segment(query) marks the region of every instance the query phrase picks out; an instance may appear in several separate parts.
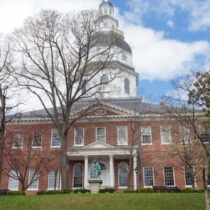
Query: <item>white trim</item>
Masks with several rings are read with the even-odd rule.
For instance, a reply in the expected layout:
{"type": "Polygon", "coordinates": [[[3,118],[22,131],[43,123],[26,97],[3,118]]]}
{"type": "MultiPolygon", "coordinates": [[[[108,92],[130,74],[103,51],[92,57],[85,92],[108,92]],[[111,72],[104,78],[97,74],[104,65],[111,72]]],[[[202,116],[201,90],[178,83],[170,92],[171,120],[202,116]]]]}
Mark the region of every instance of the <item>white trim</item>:
{"type": "Polygon", "coordinates": [[[33,132],[33,137],[32,144],[32,148],[42,148],[42,131],[41,134],[41,146],[33,146],[34,136],[34,134],[35,130],[38,130],[36,129],[34,129],[33,132]]]}
{"type": "MultiPolygon", "coordinates": [[[[9,175],[8,184],[8,189],[12,191],[18,191],[19,189],[19,180],[14,178],[9,175]],[[15,189],[11,189],[10,187],[11,183],[10,185],[11,180],[12,178],[14,182],[14,179],[17,183],[17,188],[15,189]]],[[[10,172],[11,174],[11,171],[14,171],[16,174],[16,171],[15,170],[10,170],[10,172]]]]}
{"type": "Polygon", "coordinates": [[[56,128],[52,128],[54,129],[51,129],[51,141],[50,148],[60,148],[61,146],[61,142],[60,140],[60,145],[58,146],[52,146],[53,134],[53,130],[57,130],[58,131],[56,128]]]}
{"type": "Polygon", "coordinates": [[[128,145],[128,126],[117,126],[117,145],[128,145]],[[126,143],[124,143],[126,144],[120,143],[119,138],[119,127],[125,127],[126,129],[126,143]]]}
{"type": "Polygon", "coordinates": [[[85,131],[84,127],[76,127],[74,129],[74,147],[83,147],[84,145],[84,143],[85,131]],[[75,144],[76,133],[76,129],[78,128],[83,130],[83,144],[75,144]]]}
{"type": "Polygon", "coordinates": [[[164,177],[163,175],[164,179],[164,186],[167,186],[172,187],[176,186],[175,179],[175,172],[174,167],[170,166],[164,166],[163,169],[163,173],[164,177]],[[164,168],[167,167],[171,167],[173,170],[173,177],[174,185],[166,185],[165,180],[165,172],[164,168]]]}
{"type": "Polygon", "coordinates": [[[145,126],[140,126],[141,134],[141,145],[152,145],[152,129],[151,125],[143,125],[145,126]],[[150,137],[151,143],[143,143],[143,137],[142,139],[143,134],[142,131],[143,127],[150,127],[150,137]]]}
{"type": "Polygon", "coordinates": [[[99,126],[95,128],[96,142],[101,142],[106,143],[107,142],[106,135],[106,127],[104,126],[99,126]],[[97,129],[100,128],[104,128],[105,132],[105,141],[101,141],[97,140],[97,129]]]}
{"type": "Polygon", "coordinates": [[[154,172],[154,167],[150,166],[144,166],[143,169],[143,182],[144,188],[153,188],[154,185],[155,186],[154,172]],[[153,178],[153,186],[149,186],[145,186],[145,178],[144,169],[147,168],[148,167],[152,168],[153,178]]]}
{"type": "Polygon", "coordinates": [[[15,134],[13,140],[13,147],[11,148],[16,149],[23,149],[24,135],[22,134],[15,134]],[[15,136],[19,136],[17,135],[22,136],[22,146],[20,147],[16,147],[14,146],[15,140],[15,136]]]}
{"type": "MultiPolygon", "coordinates": [[[[39,174],[36,174],[36,175],[38,178],[33,182],[31,184],[27,189],[29,191],[38,191],[39,187],[39,174]],[[37,188],[32,188],[34,189],[30,188],[32,184],[33,185],[35,182],[37,182],[37,188]]],[[[31,171],[36,171],[33,169],[29,169],[28,181],[28,185],[30,182],[30,177],[31,171]]]]}
{"type": "MultiPolygon", "coordinates": [[[[56,190],[59,190],[60,189],[59,185],[61,180],[60,177],[60,173],[58,169],[57,172],[58,170],[57,179],[57,185],[56,190]]],[[[50,171],[55,171],[57,169],[53,169],[49,170],[48,175],[48,183],[47,190],[54,190],[54,186],[53,188],[49,188],[49,182],[50,178],[49,180],[50,175],[50,171]]]]}
{"type": "Polygon", "coordinates": [[[160,135],[161,141],[161,145],[168,145],[172,143],[171,136],[171,130],[170,125],[160,125],[160,135]],[[170,142],[164,143],[162,140],[163,138],[161,130],[161,126],[162,127],[166,126],[164,127],[168,126],[169,130],[169,138],[170,142]]]}
{"type": "Polygon", "coordinates": [[[180,144],[188,145],[191,144],[192,140],[191,139],[191,129],[187,127],[184,125],[179,125],[179,130],[180,134],[179,132],[180,136],[180,144]],[[182,128],[190,131],[189,133],[189,137],[190,139],[189,140],[191,141],[187,142],[182,141],[184,140],[184,136],[182,132],[183,132],[182,129],[182,128]]]}
{"type": "MultiPolygon", "coordinates": [[[[184,171],[183,169],[184,173],[184,177],[185,187],[188,188],[192,188],[192,185],[186,185],[186,179],[185,174],[186,170],[185,172],[185,165],[184,167],[184,171]]],[[[195,176],[194,179],[195,187],[197,187],[196,178],[195,176]]],[[[195,171],[195,168],[193,166],[193,171],[195,171]]]]}

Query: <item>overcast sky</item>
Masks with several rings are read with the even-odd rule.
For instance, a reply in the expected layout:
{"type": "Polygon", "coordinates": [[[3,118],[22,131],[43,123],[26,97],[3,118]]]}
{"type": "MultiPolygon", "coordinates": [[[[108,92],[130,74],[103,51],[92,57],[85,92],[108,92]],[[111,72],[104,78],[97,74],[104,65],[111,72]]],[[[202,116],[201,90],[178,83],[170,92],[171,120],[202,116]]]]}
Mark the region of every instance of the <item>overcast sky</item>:
{"type": "MultiPolygon", "coordinates": [[[[205,71],[210,68],[210,0],[111,0],[115,7],[116,16],[120,22],[120,27],[125,33],[126,40],[131,46],[133,50],[133,58],[135,69],[140,75],[139,90],[139,94],[142,95],[142,88],[148,97],[151,93],[156,99],[170,88],[170,80],[187,74],[191,71],[205,71]]],[[[19,27],[23,24],[23,20],[27,17],[37,13],[42,9],[55,9],[64,12],[71,12],[72,10],[91,9],[97,9],[102,0],[0,0],[0,33],[6,34],[14,30],[15,27],[19,27]]]]}

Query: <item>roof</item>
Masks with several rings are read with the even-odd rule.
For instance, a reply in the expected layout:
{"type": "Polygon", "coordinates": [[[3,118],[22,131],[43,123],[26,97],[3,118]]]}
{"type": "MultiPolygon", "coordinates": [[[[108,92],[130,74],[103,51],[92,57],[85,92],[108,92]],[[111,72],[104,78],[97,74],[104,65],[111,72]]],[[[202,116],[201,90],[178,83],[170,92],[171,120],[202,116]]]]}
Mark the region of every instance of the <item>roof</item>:
{"type": "Polygon", "coordinates": [[[113,7],[113,4],[111,2],[107,1],[103,1],[99,6],[99,7],[107,5],[113,7]]]}
{"type": "Polygon", "coordinates": [[[124,38],[117,36],[111,32],[98,32],[96,36],[92,41],[92,46],[99,45],[103,45],[103,42],[106,46],[108,44],[117,46],[118,47],[127,52],[132,53],[131,47],[129,45],[124,39],[124,38]]]}
{"type": "MultiPolygon", "coordinates": [[[[121,108],[140,113],[141,114],[162,114],[167,113],[167,111],[163,105],[160,105],[142,102],[142,99],[139,97],[131,97],[127,98],[108,98],[98,99],[97,100],[102,101],[107,103],[105,104],[109,104],[117,106],[121,108]]],[[[97,99],[86,99],[87,100],[82,100],[75,103],[72,108],[72,112],[86,107],[96,102],[96,100],[97,99]]],[[[35,111],[22,113],[22,117],[25,118],[37,117],[38,116],[47,117],[47,114],[45,110],[37,110],[35,111]]],[[[48,110],[52,113],[53,110],[51,109],[48,110]]]]}

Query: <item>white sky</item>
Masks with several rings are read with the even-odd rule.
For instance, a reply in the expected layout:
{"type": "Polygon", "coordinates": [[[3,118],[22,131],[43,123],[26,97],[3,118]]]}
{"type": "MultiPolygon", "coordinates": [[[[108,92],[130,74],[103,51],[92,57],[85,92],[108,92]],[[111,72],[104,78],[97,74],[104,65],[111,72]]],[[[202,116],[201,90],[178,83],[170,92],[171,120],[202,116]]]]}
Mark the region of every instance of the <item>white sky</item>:
{"type": "MultiPolygon", "coordinates": [[[[136,19],[139,9],[145,12],[152,8],[151,7],[146,0],[130,0],[134,10],[128,12],[124,11],[120,17],[119,12],[119,8],[116,8],[116,16],[120,22],[120,28],[124,31],[127,42],[131,45],[133,52],[133,56],[134,66],[136,70],[140,75],[140,78],[143,78],[151,80],[157,79],[162,80],[169,80],[181,75],[185,74],[192,69],[195,68],[202,70],[210,67],[210,43],[207,41],[184,42],[179,40],[166,38],[166,35],[164,31],[157,31],[151,28],[144,27],[140,20],[137,24],[136,19]],[[205,63],[200,67],[196,59],[198,55],[204,57],[205,63]],[[145,4],[145,8],[139,8],[144,6],[143,1],[145,4]]],[[[74,10],[78,11],[82,9],[97,9],[101,1],[102,0],[0,0],[0,33],[6,34],[13,31],[15,27],[20,27],[23,23],[24,19],[39,12],[42,9],[55,9],[64,12],[70,12],[74,10]]],[[[201,5],[199,11],[194,9],[199,7],[193,4],[197,1],[190,0],[191,4],[192,14],[193,19],[196,25],[189,26],[192,28],[198,27],[198,20],[197,23],[195,17],[201,18],[202,11],[206,11],[206,6],[201,5]]],[[[184,8],[186,4],[179,0],[166,0],[173,3],[173,5],[178,5],[184,8]]],[[[167,23],[168,27],[173,27],[173,22],[169,19],[167,23]]],[[[202,19],[202,25],[204,22],[207,26],[209,22],[207,19],[202,19]]],[[[171,11],[166,7],[161,10],[164,11],[171,11]]],[[[122,3],[126,4],[123,0],[122,3]]],[[[164,0],[160,0],[161,3],[164,0]]]]}

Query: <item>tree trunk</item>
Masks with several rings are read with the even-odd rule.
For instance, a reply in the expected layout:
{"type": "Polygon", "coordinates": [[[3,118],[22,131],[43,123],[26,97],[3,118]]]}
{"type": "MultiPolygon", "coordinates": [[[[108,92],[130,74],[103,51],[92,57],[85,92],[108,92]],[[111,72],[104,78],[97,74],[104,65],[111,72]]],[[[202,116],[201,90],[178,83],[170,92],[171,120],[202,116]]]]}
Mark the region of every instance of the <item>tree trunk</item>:
{"type": "Polygon", "coordinates": [[[69,189],[69,161],[67,155],[67,134],[63,134],[65,135],[61,136],[61,176],[62,190],[67,189],[69,189]]]}
{"type": "Polygon", "coordinates": [[[142,155],[141,146],[139,146],[139,148],[137,152],[137,158],[138,156],[137,162],[138,170],[138,174],[137,178],[138,180],[138,184],[137,188],[140,189],[138,188],[143,188],[143,172],[142,161],[142,157],[141,153],[142,155]]]}
{"type": "Polygon", "coordinates": [[[205,166],[203,174],[204,191],[205,196],[206,210],[210,210],[210,200],[208,194],[208,180],[209,164],[209,157],[206,157],[205,164],[205,166]]]}
{"type": "Polygon", "coordinates": [[[2,170],[3,158],[4,142],[5,126],[5,113],[6,99],[4,95],[3,96],[1,89],[0,91],[0,102],[1,100],[0,105],[0,187],[1,185],[1,180],[2,170]]]}

